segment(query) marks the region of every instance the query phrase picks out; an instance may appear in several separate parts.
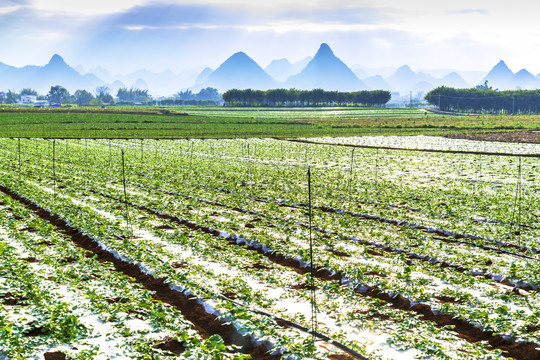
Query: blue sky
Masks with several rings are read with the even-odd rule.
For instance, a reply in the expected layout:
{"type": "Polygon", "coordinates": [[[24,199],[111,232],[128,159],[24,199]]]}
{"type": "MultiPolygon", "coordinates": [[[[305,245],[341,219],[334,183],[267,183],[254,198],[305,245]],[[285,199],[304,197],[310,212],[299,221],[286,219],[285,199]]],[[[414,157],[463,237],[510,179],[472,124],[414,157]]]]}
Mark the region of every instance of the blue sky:
{"type": "Polygon", "coordinates": [[[414,69],[451,68],[466,70],[487,70],[503,58],[514,72],[526,68],[534,74],[540,73],[540,27],[536,26],[539,3],[527,0],[509,2],[496,0],[455,0],[448,2],[417,0],[400,1],[380,0],[264,0],[177,0],[0,0],[0,31],[1,37],[0,62],[16,66],[31,64],[44,65],[54,53],[61,54],[70,65],[81,65],[87,69],[102,65],[114,74],[123,74],[142,68],[158,71],[170,69],[176,72],[209,66],[214,68],[236,51],[244,51],[264,67],[272,60],[285,57],[294,62],[315,53],[322,41],[328,43],[337,55],[353,68],[359,65],[374,67],[409,65],[414,69]]]}

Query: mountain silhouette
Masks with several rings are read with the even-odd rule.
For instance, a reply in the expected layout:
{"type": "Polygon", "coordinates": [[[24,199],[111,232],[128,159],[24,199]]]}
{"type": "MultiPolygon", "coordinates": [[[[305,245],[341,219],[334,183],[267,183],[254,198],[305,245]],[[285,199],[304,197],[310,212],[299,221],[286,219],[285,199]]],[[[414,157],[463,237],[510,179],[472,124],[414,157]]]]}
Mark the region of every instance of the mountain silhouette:
{"type": "Polygon", "coordinates": [[[363,79],[364,82],[369,88],[379,90],[390,90],[392,87],[385,81],[381,75],[375,75],[377,76],[373,76],[363,79]]]}
{"type": "Polygon", "coordinates": [[[27,66],[20,68],[11,67],[0,73],[0,82],[4,87],[19,90],[23,88],[31,88],[42,94],[47,94],[51,86],[60,85],[66,88],[68,91],[73,92],[78,89],[94,90],[96,86],[103,84],[101,80],[95,76],[92,76],[88,74],[84,76],[68,65],[61,56],[55,54],[45,66],[27,66]]]}
{"type": "Polygon", "coordinates": [[[209,75],[203,87],[212,87],[221,91],[225,91],[233,88],[240,89],[259,89],[263,90],[275,87],[276,83],[272,77],[265,72],[256,62],[243,52],[237,52],[230,57],[224,62],[214,71],[209,75]]]}
{"type": "Polygon", "coordinates": [[[207,67],[201,71],[197,77],[195,82],[195,86],[205,83],[210,75],[213,71],[211,68],[207,67]]]}
{"type": "Polygon", "coordinates": [[[503,60],[500,60],[489,72],[482,80],[481,83],[488,81],[488,85],[494,88],[499,88],[500,90],[509,89],[509,80],[513,77],[514,73],[510,70],[503,60]]]}
{"type": "Polygon", "coordinates": [[[439,80],[439,85],[444,86],[456,88],[470,88],[470,85],[456,72],[451,72],[439,80]]]}
{"type": "Polygon", "coordinates": [[[264,70],[271,76],[278,81],[283,82],[290,76],[295,74],[293,66],[288,59],[280,59],[276,60],[273,60],[264,70]]]}
{"type": "Polygon", "coordinates": [[[286,83],[287,87],[301,89],[305,89],[309,90],[317,88],[321,88],[325,90],[330,90],[351,91],[364,90],[368,88],[365,83],[360,80],[347,65],[346,65],[337,57],[336,57],[331,49],[327,44],[323,43],[314,57],[299,74],[291,76],[286,83]]]}
{"type": "Polygon", "coordinates": [[[507,86],[511,89],[522,89],[527,90],[536,89],[540,88],[540,80],[528,71],[526,69],[522,69],[513,75],[508,81],[507,86]]]}

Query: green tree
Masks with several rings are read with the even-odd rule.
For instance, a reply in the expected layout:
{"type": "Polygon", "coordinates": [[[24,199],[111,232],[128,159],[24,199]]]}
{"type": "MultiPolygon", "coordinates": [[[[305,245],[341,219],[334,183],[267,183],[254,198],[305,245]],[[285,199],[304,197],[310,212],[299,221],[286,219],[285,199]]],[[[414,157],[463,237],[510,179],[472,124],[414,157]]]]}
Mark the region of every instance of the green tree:
{"type": "Polygon", "coordinates": [[[7,91],[5,98],[5,103],[10,104],[14,104],[18,102],[19,100],[19,95],[17,92],[10,90],[7,91]]]}
{"type": "Polygon", "coordinates": [[[74,101],[77,105],[81,106],[88,105],[93,98],[94,100],[94,96],[89,92],[85,90],[78,90],[73,94],[74,101]]]}
{"type": "Polygon", "coordinates": [[[37,91],[34,90],[30,88],[23,88],[20,92],[20,96],[36,96],[37,98],[38,94],[37,91]]]}
{"type": "Polygon", "coordinates": [[[106,86],[100,86],[95,89],[96,96],[95,99],[90,101],[91,106],[92,105],[96,105],[109,104],[114,103],[114,99],[112,95],[110,93],[110,88],[106,86]]]}
{"type": "Polygon", "coordinates": [[[47,96],[49,103],[53,104],[55,103],[64,104],[69,102],[70,96],[68,90],[63,87],[59,85],[55,85],[57,86],[52,86],[47,96]]]}

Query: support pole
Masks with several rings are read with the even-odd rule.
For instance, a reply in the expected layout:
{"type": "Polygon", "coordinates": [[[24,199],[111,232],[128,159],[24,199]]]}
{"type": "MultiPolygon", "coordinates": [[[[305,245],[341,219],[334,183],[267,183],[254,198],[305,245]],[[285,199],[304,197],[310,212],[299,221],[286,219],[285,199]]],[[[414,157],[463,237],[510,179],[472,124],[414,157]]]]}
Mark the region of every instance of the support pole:
{"type": "Polygon", "coordinates": [[[55,139],[53,139],[53,176],[54,186],[55,196],[56,194],[57,181],[56,178],[55,161],[55,139]]]}
{"type": "Polygon", "coordinates": [[[19,172],[20,174],[21,166],[21,147],[20,138],[18,138],[18,160],[19,168],[19,172]]]}
{"type": "Polygon", "coordinates": [[[315,269],[313,259],[313,249],[312,226],[312,216],[311,193],[311,170],[308,166],[308,203],[309,225],[309,234],[310,256],[310,279],[311,301],[311,328],[312,338],[315,342],[315,333],[317,330],[317,316],[316,299],[314,278],[315,276],[315,269]]]}
{"type": "Polygon", "coordinates": [[[124,198],[126,213],[127,222],[129,227],[131,226],[130,224],[130,220],[128,204],[128,200],[126,187],[125,170],[125,162],[124,151],[122,148],[121,152],[122,158],[122,176],[123,182],[124,198]]]}

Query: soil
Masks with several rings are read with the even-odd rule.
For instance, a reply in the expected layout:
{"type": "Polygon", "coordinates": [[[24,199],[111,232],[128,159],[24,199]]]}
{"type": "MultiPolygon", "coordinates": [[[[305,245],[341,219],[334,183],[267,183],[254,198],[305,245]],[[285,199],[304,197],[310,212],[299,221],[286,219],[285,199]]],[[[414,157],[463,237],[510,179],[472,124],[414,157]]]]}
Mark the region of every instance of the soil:
{"type": "Polygon", "coordinates": [[[513,132],[503,132],[481,133],[467,133],[455,134],[441,135],[448,138],[459,139],[463,139],[485,141],[511,142],[516,143],[529,143],[540,144],[540,132],[520,131],[513,132]]]}
{"type": "Polygon", "coordinates": [[[44,353],[44,359],[47,360],[64,360],[66,359],[66,355],[63,353],[58,351],[56,352],[48,352],[44,353]]]}
{"type": "Polygon", "coordinates": [[[170,352],[171,356],[178,355],[182,354],[185,350],[185,348],[182,343],[176,340],[171,337],[165,337],[165,338],[161,340],[159,344],[158,344],[153,347],[159,349],[170,352]]]}

